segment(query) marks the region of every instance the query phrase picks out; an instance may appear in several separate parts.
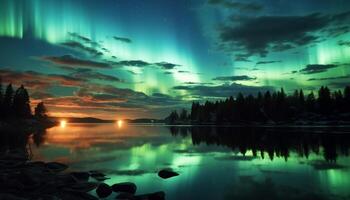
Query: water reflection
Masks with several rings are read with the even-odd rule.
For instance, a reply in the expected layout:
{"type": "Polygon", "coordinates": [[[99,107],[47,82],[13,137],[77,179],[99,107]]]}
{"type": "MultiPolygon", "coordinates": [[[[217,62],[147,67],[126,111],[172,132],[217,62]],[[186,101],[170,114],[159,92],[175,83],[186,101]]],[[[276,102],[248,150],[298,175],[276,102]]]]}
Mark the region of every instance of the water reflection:
{"type": "Polygon", "coordinates": [[[222,127],[170,127],[169,129],[172,135],[176,136],[180,135],[184,137],[190,136],[194,145],[198,145],[203,143],[207,145],[218,145],[228,147],[234,151],[238,150],[242,155],[246,155],[247,151],[251,150],[254,157],[259,156],[264,159],[266,154],[272,160],[276,157],[282,157],[287,161],[290,156],[291,151],[296,152],[299,156],[308,158],[310,153],[319,154],[321,153],[326,161],[333,162],[337,160],[338,155],[349,156],[350,139],[350,132],[344,128],[297,128],[270,128],[222,127]]]}
{"type": "Polygon", "coordinates": [[[131,181],[139,185],[138,193],[145,193],[157,190],[162,190],[166,192],[167,200],[184,199],[347,199],[350,195],[348,188],[350,184],[350,160],[348,156],[350,140],[348,128],[260,128],[197,127],[129,125],[118,128],[117,123],[109,124],[79,124],[69,123],[69,128],[54,127],[46,131],[37,132],[20,140],[4,140],[3,148],[13,142],[12,146],[26,146],[30,145],[33,153],[33,160],[56,161],[67,163],[72,171],[98,170],[107,174],[111,179],[105,181],[109,183],[131,181]],[[156,174],[157,170],[169,167],[180,173],[180,176],[167,180],[160,179],[156,174]]]}

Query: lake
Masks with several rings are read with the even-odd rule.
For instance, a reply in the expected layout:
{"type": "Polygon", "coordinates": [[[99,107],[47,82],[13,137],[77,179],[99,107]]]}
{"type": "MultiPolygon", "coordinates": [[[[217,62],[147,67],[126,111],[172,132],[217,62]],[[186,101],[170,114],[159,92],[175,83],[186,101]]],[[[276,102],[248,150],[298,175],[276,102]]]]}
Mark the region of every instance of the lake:
{"type": "Polygon", "coordinates": [[[350,128],[343,127],[335,128],[320,127],[306,128],[256,128],[222,127],[203,127],[150,125],[112,124],[72,124],[68,123],[49,129],[43,133],[30,138],[30,144],[34,160],[57,161],[69,164],[71,171],[81,171],[98,170],[107,174],[111,178],[104,182],[111,184],[128,181],[136,183],[138,187],[137,194],[159,191],[165,191],[167,200],[184,199],[270,199],[350,199],[350,160],[348,156],[350,144],[350,128]],[[179,176],[164,180],[157,176],[157,171],[164,168],[171,168],[181,174],[179,176]]]}

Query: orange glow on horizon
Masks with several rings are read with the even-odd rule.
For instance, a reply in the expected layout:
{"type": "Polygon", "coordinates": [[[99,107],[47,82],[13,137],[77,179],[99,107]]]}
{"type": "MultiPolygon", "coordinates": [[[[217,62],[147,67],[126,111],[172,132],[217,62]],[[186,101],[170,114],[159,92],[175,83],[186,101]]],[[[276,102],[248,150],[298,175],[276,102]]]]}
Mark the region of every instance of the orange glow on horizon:
{"type": "Polygon", "coordinates": [[[122,128],[123,126],[123,122],[124,124],[123,120],[117,120],[117,124],[118,128],[122,128]]]}
{"type": "Polygon", "coordinates": [[[61,120],[60,122],[60,126],[61,128],[65,128],[67,125],[67,121],[65,120],[61,120]]]}

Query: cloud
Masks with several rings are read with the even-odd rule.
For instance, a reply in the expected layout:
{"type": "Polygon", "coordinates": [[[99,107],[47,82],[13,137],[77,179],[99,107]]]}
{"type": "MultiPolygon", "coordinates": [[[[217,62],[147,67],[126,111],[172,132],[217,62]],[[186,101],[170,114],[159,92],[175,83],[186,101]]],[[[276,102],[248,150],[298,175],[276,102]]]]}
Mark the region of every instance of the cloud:
{"type": "Polygon", "coordinates": [[[340,40],[339,42],[338,40],[338,45],[341,46],[343,46],[350,47],[350,41],[346,41],[340,40]]]}
{"type": "Polygon", "coordinates": [[[330,37],[336,37],[350,32],[350,27],[348,26],[340,26],[338,27],[332,27],[326,30],[326,31],[330,37]]]}
{"type": "Polygon", "coordinates": [[[90,43],[88,42],[92,42],[92,40],[91,39],[81,35],[77,34],[78,33],[69,32],[68,35],[70,35],[70,36],[78,39],[82,41],[86,42],[90,43]]]}
{"type": "MultiPolygon", "coordinates": [[[[112,62],[111,61],[111,65],[115,66],[124,67],[136,67],[141,68],[154,66],[152,67],[159,67],[164,70],[171,70],[176,68],[177,67],[181,66],[182,65],[166,62],[162,62],[152,63],[141,60],[122,60],[124,61],[112,62]]],[[[165,72],[167,74],[172,72],[165,72]]],[[[136,74],[135,72],[131,72],[131,73],[136,74]]]]}
{"type": "Polygon", "coordinates": [[[254,77],[250,77],[246,75],[241,75],[239,76],[222,76],[213,78],[212,80],[221,81],[245,81],[256,80],[256,78],[254,77]]]}
{"type": "Polygon", "coordinates": [[[76,78],[88,80],[93,79],[106,81],[115,82],[124,82],[123,80],[119,78],[114,76],[108,75],[98,72],[91,70],[93,69],[81,68],[69,68],[70,74],[68,75],[76,78]]]}
{"type": "Polygon", "coordinates": [[[50,98],[53,98],[54,96],[55,95],[45,92],[37,91],[30,94],[30,96],[31,98],[39,100],[50,98]]]}
{"type": "Polygon", "coordinates": [[[240,92],[244,94],[256,94],[259,92],[270,90],[271,91],[275,89],[273,87],[265,86],[250,86],[234,83],[231,84],[224,84],[216,86],[209,86],[199,85],[191,86],[193,85],[188,85],[176,86],[172,88],[175,90],[183,90],[188,92],[192,94],[193,95],[198,95],[204,97],[222,97],[235,96],[240,92]]]}
{"type": "Polygon", "coordinates": [[[238,60],[244,60],[253,55],[259,55],[263,57],[267,55],[271,51],[283,51],[318,42],[324,39],[320,33],[321,32],[325,32],[329,34],[333,34],[337,33],[337,35],[343,34],[349,32],[349,27],[345,26],[349,21],[350,16],[349,12],[340,13],[332,15],[328,15],[317,13],[301,16],[267,16],[247,17],[241,18],[237,23],[237,19],[231,19],[230,23],[221,26],[219,30],[219,36],[221,40],[220,46],[224,49],[230,51],[234,50],[244,52],[240,55],[247,55],[237,57],[238,60]]]}
{"type": "Polygon", "coordinates": [[[300,73],[305,74],[313,74],[320,73],[328,71],[328,69],[330,69],[338,67],[338,65],[332,64],[324,64],[326,65],[318,64],[310,64],[308,65],[304,68],[299,71],[300,73]]]}
{"type": "Polygon", "coordinates": [[[76,33],[68,32],[69,37],[70,36],[74,39],[76,39],[82,42],[91,44],[92,45],[97,46],[101,46],[100,44],[96,42],[91,40],[90,38],[80,35],[76,33]]]}
{"type": "Polygon", "coordinates": [[[182,66],[181,65],[165,62],[157,62],[159,63],[154,63],[154,64],[163,68],[163,69],[167,69],[168,70],[173,69],[178,66],[182,66]]]}
{"type": "Polygon", "coordinates": [[[349,75],[339,76],[333,77],[317,78],[311,78],[307,80],[309,81],[317,81],[332,80],[347,79],[349,79],[350,77],[350,73],[349,75]]]}
{"type": "Polygon", "coordinates": [[[143,92],[139,92],[126,88],[121,88],[115,87],[111,85],[102,85],[94,84],[92,85],[88,85],[81,88],[75,93],[79,98],[83,99],[88,102],[98,103],[102,103],[106,106],[115,107],[141,109],[157,109],[155,108],[169,109],[174,106],[183,105],[184,103],[181,99],[172,97],[168,95],[159,93],[155,93],[151,95],[147,95],[143,92]]]}
{"type": "Polygon", "coordinates": [[[255,64],[257,65],[262,65],[269,64],[280,63],[283,61],[260,61],[255,64]]]}
{"type": "Polygon", "coordinates": [[[99,51],[94,48],[90,47],[88,47],[79,42],[73,41],[68,41],[60,44],[64,46],[65,46],[81,51],[95,56],[99,56],[103,55],[103,53],[99,51]]]}
{"type": "Polygon", "coordinates": [[[124,66],[139,67],[144,67],[152,65],[153,64],[140,60],[123,60],[125,61],[114,62],[113,65],[116,66],[124,66]]]}
{"type": "Polygon", "coordinates": [[[80,66],[96,68],[111,68],[111,65],[107,63],[94,61],[90,60],[86,60],[74,57],[75,56],[69,55],[65,55],[61,56],[50,56],[42,57],[43,60],[51,62],[55,64],[64,65],[75,67],[76,66],[80,66]]]}
{"type": "Polygon", "coordinates": [[[66,75],[56,74],[44,74],[32,71],[15,71],[8,69],[1,69],[0,72],[1,77],[4,82],[8,83],[12,83],[16,85],[20,85],[22,84],[29,88],[40,89],[44,89],[57,84],[62,86],[75,87],[79,86],[83,84],[84,80],[80,78],[71,77],[66,75]]]}
{"type": "Polygon", "coordinates": [[[119,37],[115,36],[113,38],[118,41],[120,41],[126,43],[132,43],[132,40],[128,38],[123,37],[119,37]]]}
{"type": "Polygon", "coordinates": [[[257,68],[249,68],[239,67],[235,67],[236,70],[240,70],[249,71],[257,71],[261,69],[257,68]]]}
{"type": "Polygon", "coordinates": [[[208,3],[212,5],[218,5],[223,6],[226,8],[232,9],[236,9],[241,11],[250,12],[257,12],[263,10],[263,6],[259,4],[250,2],[246,3],[238,2],[234,2],[226,0],[208,0],[208,3]]]}
{"type": "Polygon", "coordinates": [[[248,59],[249,55],[250,54],[236,54],[235,57],[235,61],[240,62],[252,62],[252,61],[248,59]]]}

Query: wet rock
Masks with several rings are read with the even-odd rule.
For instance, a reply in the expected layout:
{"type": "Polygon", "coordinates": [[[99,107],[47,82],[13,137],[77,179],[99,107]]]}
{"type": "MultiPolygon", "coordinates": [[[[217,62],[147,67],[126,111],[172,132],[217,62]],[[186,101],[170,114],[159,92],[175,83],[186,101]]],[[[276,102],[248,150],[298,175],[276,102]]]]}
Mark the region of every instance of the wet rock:
{"type": "Polygon", "coordinates": [[[94,176],[93,178],[98,181],[104,181],[108,179],[111,179],[107,177],[102,176],[104,177],[100,176],[94,176]]]}
{"type": "Polygon", "coordinates": [[[12,194],[5,194],[7,193],[3,194],[0,193],[0,200],[26,200],[24,198],[18,197],[12,194]]]}
{"type": "Polygon", "coordinates": [[[175,172],[170,169],[163,169],[164,170],[160,170],[158,173],[158,176],[164,179],[166,179],[176,176],[180,175],[179,174],[175,172]]]}
{"type": "Polygon", "coordinates": [[[127,193],[121,193],[117,195],[116,198],[118,200],[134,200],[135,199],[133,194],[127,193]]]}
{"type": "Polygon", "coordinates": [[[136,190],[137,190],[137,186],[133,183],[129,182],[125,182],[123,183],[119,183],[112,185],[112,190],[115,192],[122,192],[126,193],[135,194],[136,190]]]}
{"type": "Polygon", "coordinates": [[[101,183],[96,190],[96,194],[101,198],[104,198],[109,196],[112,192],[112,188],[108,185],[104,183],[101,183]]]}
{"type": "Polygon", "coordinates": [[[78,183],[65,186],[64,188],[72,191],[87,192],[88,192],[95,189],[98,185],[97,183],[89,182],[84,182],[82,183],[78,183]]]}
{"type": "Polygon", "coordinates": [[[64,186],[68,184],[72,184],[76,183],[76,179],[74,179],[71,175],[67,174],[58,174],[55,178],[55,180],[58,186],[64,186]]]}
{"type": "Polygon", "coordinates": [[[69,192],[65,192],[61,198],[62,199],[67,200],[65,199],[70,200],[98,200],[98,198],[94,196],[84,192],[68,191],[69,192]]]}
{"type": "Polygon", "coordinates": [[[86,172],[71,172],[71,174],[70,172],[71,176],[73,176],[76,180],[81,181],[88,181],[88,180],[90,176],[90,174],[86,172]]]}
{"type": "Polygon", "coordinates": [[[57,173],[65,170],[69,167],[68,166],[61,163],[55,162],[50,162],[46,163],[46,168],[52,171],[57,173]]]}
{"type": "MultiPolygon", "coordinates": [[[[128,182],[116,184],[111,187],[104,183],[89,182],[89,177],[94,177],[95,179],[102,180],[108,179],[105,174],[97,171],[85,172],[73,172],[59,173],[68,168],[68,166],[60,163],[54,162],[44,163],[46,162],[23,162],[19,160],[0,160],[0,200],[23,200],[30,199],[53,200],[98,200],[97,196],[103,198],[110,196],[113,190],[119,193],[117,199],[132,200],[136,200],[134,195],[137,189],[136,184],[128,182]],[[95,189],[96,189],[96,195],[92,195],[89,193],[95,189]]],[[[164,193],[160,192],[138,196],[139,199],[155,200],[164,199],[164,193]]],[[[0,153],[0,157],[3,157],[0,153]]]]}
{"type": "Polygon", "coordinates": [[[18,183],[21,189],[26,191],[27,190],[33,190],[37,188],[39,188],[40,184],[40,177],[35,176],[35,174],[31,173],[30,169],[25,171],[22,171],[22,172],[18,174],[16,180],[20,183],[18,183]]]}
{"type": "Polygon", "coordinates": [[[135,196],[135,198],[133,199],[138,200],[165,200],[165,193],[163,191],[159,191],[161,192],[158,192],[147,194],[135,196]]]}
{"type": "Polygon", "coordinates": [[[98,181],[103,181],[108,179],[110,178],[106,177],[106,175],[100,172],[96,171],[90,171],[90,176],[98,181]]]}
{"type": "Polygon", "coordinates": [[[89,172],[92,177],[97,176],[105,177],[106,175],[101,172],[93,170],[94,171],[89,171],[89,172]]]}
{"type": "Polygon", "coordinates": [[[28,162],[27,165],[28,167],[32,167],[45,168],[46,167],[46,163],[41,161],[35,161],[33,162],[28,162]]]}
{"type": "Polygon", "coordinates": [[[13,168],[22,167],[20,166],[24,165],[25,162],[20,160],[0,160],[0,169],[6,169],[13,168]]]}

